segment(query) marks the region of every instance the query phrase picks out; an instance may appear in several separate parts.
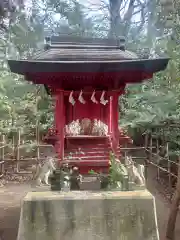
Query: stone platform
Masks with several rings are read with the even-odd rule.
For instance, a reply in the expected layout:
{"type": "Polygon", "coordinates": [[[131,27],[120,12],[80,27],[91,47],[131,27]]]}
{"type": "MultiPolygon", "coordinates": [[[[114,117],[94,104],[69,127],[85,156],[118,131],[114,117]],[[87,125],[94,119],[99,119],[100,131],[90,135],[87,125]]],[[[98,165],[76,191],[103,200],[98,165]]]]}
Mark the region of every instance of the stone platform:
{"type": "Polygon", "coordinates": [[[74,192],[53,192],[49,191],[45,192],[29,192],[23,200],[20,219],[18,236],[17,240],[159,240],[156,218],[156,214],[154,197],[147,190],[141,190],[139,191],[134,191],[122,192],[118,191],[112,192],[86,192],[82,191],[74,192]]]}

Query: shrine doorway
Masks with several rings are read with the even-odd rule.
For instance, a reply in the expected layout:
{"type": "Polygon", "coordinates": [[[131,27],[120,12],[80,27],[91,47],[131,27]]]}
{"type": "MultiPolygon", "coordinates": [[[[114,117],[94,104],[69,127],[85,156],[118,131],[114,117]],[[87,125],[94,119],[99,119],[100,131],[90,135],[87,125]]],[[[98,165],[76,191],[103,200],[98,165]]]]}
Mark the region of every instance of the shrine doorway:
{"type": "Polygon", "coordinates": [[[77,100],[73,106],[69,101],[69,97],[65,96],[64,101],[65,107],[66,105],[65,112],[65,124],[68,124],[72,122],[72,121],[81,120],[86,118],[91,120],[91,121],[96,119],[99,120],[108,125],[109,113],[109,103],[108,103],[105,105],[104,105],[100,103],[93,103],[90,99],[86,98],[87,99],[85,103],[84,104],[80,102],[77,100]]]}

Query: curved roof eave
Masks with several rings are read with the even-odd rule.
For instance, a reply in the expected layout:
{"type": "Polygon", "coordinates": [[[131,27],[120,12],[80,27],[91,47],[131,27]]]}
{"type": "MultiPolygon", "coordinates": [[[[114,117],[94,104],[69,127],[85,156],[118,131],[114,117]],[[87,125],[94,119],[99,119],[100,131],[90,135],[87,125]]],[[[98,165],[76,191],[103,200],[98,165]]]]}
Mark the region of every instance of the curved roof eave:
{"type": "Polygon", "coordinates": [[[164,70],[167,66],[169,58],[158,58],[154,59],[142,59],[124,60],[120,60],[98,61],[100,60],[92,61],[55,61],[33,60],[8,60],[8,63],[11,70],[14,73],[25,75],[29,73],[74,73],[78,72],[79,73],[86,73],[91,72],[95,73],[102,72],[111,72],[134,71],[140,71],[150,73],[155,73],[164,70]]]}

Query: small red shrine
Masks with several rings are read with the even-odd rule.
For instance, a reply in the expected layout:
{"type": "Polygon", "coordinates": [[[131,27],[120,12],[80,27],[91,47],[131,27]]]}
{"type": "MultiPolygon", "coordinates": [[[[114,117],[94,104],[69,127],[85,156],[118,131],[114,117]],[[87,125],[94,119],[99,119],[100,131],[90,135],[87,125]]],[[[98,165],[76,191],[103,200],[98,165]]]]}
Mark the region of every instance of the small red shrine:
{"type": "Polygon", "coordinates": [[[36,54],[32,59],[24,60],[8,60],[11,71],[18,74],[24,75],[27,80],[36,84],[44,84],[48,94],[51,94],[55,99],[55,123],[52,131],[54,145],[61,161],[65,161],[70,163],[79,167],[81,173],[86,174],[90,169],[107,173],[109,168],[109,152],[113,151],[119,158],[120,154],[120,141],[128,141],[129,139],[118,126],[119,119],[118,106],[119,96],[124,93],[125,86],[129,83],[138,83],[144,80],[152,78],[153,74],[166,68],[169,59],[165,58],[153,59],[140,59],[133,53],[125,50],[125,38],[119,38],[118,40],[104,39],[100,39],[74,38],[66,36],[55,36],[47,38],[44,50],[40,54],[36,54]]]}

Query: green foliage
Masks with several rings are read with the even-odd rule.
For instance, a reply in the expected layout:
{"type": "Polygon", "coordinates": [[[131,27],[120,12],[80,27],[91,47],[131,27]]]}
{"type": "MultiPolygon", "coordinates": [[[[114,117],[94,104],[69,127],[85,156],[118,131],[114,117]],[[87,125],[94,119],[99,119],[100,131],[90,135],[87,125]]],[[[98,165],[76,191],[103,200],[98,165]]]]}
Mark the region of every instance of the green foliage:
{"type": "MultiPolygon", "coordinates": [[[[168,40],[164,46],[164,48],[167,47],[167,52],[169,57],[171,57],[167,70],[164,71],[155,75],[152,81],[147,82],[143,84],[133,85],[127,87],[127,94],[120,99],[120,103],[122,107],[122,112],[120,122],[123,127],[130,129],[133,134],[133,131],[135,135],[142,134],[148,131],[150,132],[153,131],[153,137],[161,139],[165,137],[166,141],[170,142],[170,149],[172,154],[176,154],[180,150],[179,131],[178,126],[176,130],[168,125],[174,125],[172,124],[180,125],[180,119],[180,99],[180,85],[179,80],[180,58],[179,54],[180,46],[172,40],[168,40]],[[160,124],[164,129],[164,134],[162,130],[159,126],[160,124]]],[[[162,48],[162,45],[158,46],[162,48]]]]}
{"type": "Polygon", "coordinates": [[[96,175],[97,174],[92,168],[88,173],[91,175],[96,175]]]}
{"type": "Polygon", "coordinates": [[[124,164],[123,165],[120,161],[116,161],[116,157],[115,156],[111,151],[110,156],[110,172],[109,176],[110,180],[110,188],[120,188],[122,190],[128,190],[128,173],[126,168],[124,164]]]}

